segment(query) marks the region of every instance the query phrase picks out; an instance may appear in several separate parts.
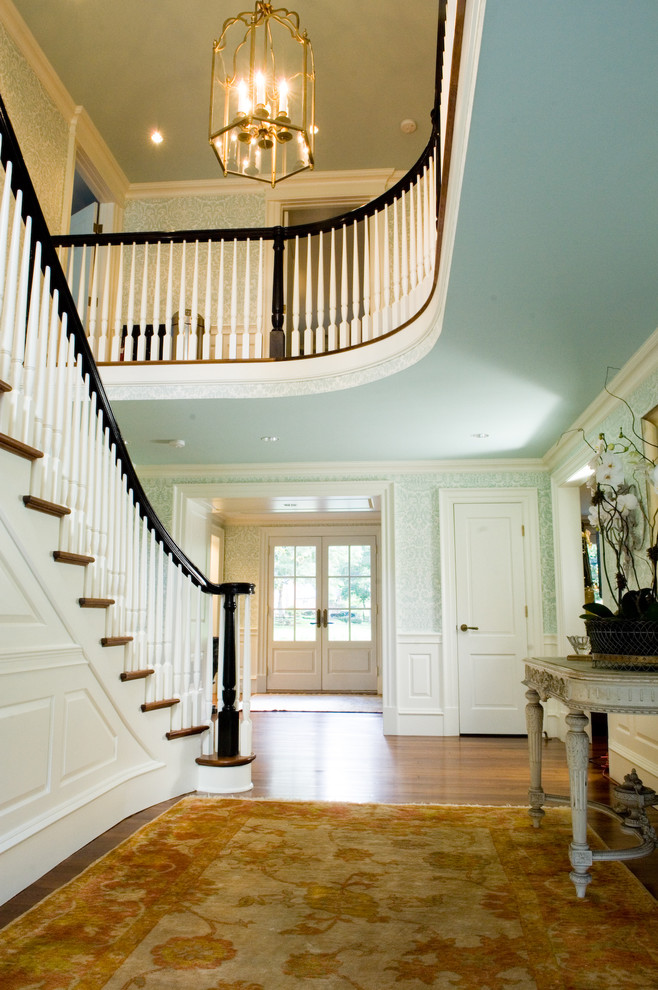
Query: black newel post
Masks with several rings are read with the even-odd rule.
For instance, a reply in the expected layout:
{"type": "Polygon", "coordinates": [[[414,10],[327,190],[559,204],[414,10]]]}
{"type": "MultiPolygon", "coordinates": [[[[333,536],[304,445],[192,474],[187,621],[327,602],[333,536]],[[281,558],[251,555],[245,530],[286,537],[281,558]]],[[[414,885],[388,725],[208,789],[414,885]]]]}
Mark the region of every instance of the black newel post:
{"type": "Polygon", "coordinates": [[[224,623],[222,685],[221,695],[222,705],[217,714],[217,758],[237,757],[239,753],[239,713],[235,706],[237,695],[236,639],[235,615],[237,608],[237,596],[241,594],[253,594],[256,586],[246,583],[228,583],[220,585],[220,593],[224,595],[224,623]]]}
{"type": "Polygon", "coordinates": [[[270,334],[270,345],[269,352],[271,358],[280,359],[285,358],[285,334],[283,329],[284,319],[284,241],[283,230],[282,226],[276,226],[274,232],[273,249],[274,253],[272,299],[272,328],[270,334]]]}

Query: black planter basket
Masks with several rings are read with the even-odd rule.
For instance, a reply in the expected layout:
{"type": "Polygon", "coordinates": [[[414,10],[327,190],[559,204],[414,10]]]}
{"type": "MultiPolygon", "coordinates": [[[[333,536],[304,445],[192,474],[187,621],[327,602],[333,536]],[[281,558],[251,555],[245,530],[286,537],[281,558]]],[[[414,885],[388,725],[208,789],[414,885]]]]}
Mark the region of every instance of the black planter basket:
{"type": "Polygon", "coordinates": [[[632,669],[654,667],[658,670],[658,621],[634,620],[611,618],[587,618],[585,624],[590,643],[594,666],[615,669],[632,669]]]}

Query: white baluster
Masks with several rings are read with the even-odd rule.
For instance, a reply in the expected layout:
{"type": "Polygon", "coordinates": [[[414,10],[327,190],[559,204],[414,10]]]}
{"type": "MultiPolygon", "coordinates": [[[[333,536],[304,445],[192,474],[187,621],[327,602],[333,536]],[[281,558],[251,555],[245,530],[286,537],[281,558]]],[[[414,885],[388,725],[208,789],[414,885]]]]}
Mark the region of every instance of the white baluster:
{"type": "Polygon", "coordinates": [[[409,192],[409,260],[410,292],[413,298],[409,301],[412,305],[415,298],[415,291],[417,284],[418,274],[416,249],[417,247],[414,191],[412,186],[409,192]]]}
{"type": "Polygon", "coordinates": [[[46,370],[44,387],[45,395],[45,408],[43,416],[42,449],[45,456],[33,464],[33,472],[32,493],[48,501],[52,501],[50,487],[54,473],[54,462],[56,455],[54,448],[54,434],[57,411],[56,406],[58,369],[57,365],[59,346],[59,328],[58,295],[56,291],[52,307],[46,361],[46,370]]]}
{"type": "Polygon", "coordinates": [[[187,359],[188,355],[187,348],[186,313],[186,242],[182,242],[182,249],[179,299],[178,316],[178,331],[176,340],[175,361],[181,361],[187,359]]]}
{"type": "Polygon", "coordinates": [[[241,756],[250,756],[252,752],[252,725],[250,704],[251,700],[251,652],[250,595],[244,595],[243,624],[243,658],[242,669],[243,673],[242,686],[242,718],[240,727],[239,744],[241,756]]]}
{"type": "Polygon", "coordinates": [[[295,236],[293,280],[292,321],[291,350],[291,357],[297,357],[300,353],[300,334],[299,330],[300,316],[299,266],[299,237],[295,236]]]}
{"type": "Polygon", "coordinates": [[[373,245],[374,249],[373,256],[373,280],[374,284],[373,301],[373,337],[378,338],[382,332],[382,319],[380,253],[379,220],[379,214],[375,213],[372,218],[373,226],[373,245]]]}
{"type": "Polygon", "coordinates": [[[398,202],[397,197],[393,204],[393,311],[392,316],[393,328],[397,329],[402,324],[400,304],[400,254],[399,231],[398,202]]]}
{"type": "Polygon", "coordinates": [[[257,286],[256,313],[256,332],[254,340],[254,359],[262,358],[263,354],[263,283],[264,271],[263,248],[263,238],[259,238],[259,245],[258,273],[257,286]]]}
{"type": "Polygon", "coordinates": [[[210,353],[212,309],[211,269],[212,263],[211,258],[212,254],[211,247],[212,242],[208,239],[207,246],[206,281],[205,292],[204,317],[204,324],[201,355],[203,361],[208,361],[210,358],[210,353]]]}
{"type": "Polygon", "coordinates": [[[217,289],[216,330],[214,358],[219,360],[224,356],[223,345],[224,313],[224,240],[220,241],[220,258],[217,289]]]}
{"type": "Polygon", "coordinates": [[[136,360],[140,362],[145,361],[146,355],[146,338],[148,295],[148,243],[144,243],[143,257],[142,286],[140,302],[139,331],[137,342],[136,360]]]}
{"type": "Polygon", "coordinates": [[[323,247],[323,232],[319,231],[318,254],[317,287],[317,324],[315,342],[315,349],[316,353],[324,353],[325,347],[325,329],[324,325],[325,313],[324,286],[324,270],[323,247]]]}
{"type": "MultiPolygon", "coordinates": [[[[29,430],[25,435],[28,442],[41,450],[42,430],[45,400],[45,374],[51,306],[50,283],[51,272],[49,266],[45,273],[42,289],[38,320],[38,336],[35,350],[29,347],[26,357],[26,361],[24,385],[26,393],[34,397],[32,405],[32,421],[29,430]]],[[[58,299],[58,293],[55,293],[55,303],[58,299]]]]}
{"type": "Polygon", "coordinates": [[[392,331],[391,290],[391,279],[390,260],[388,203],[384,208],[383,270],[383,332],[386,333],[392,331]]]}
{"type": "Polygon", "coordinates": [[[82,245],[81,254],[81,261],[79,277],[77,304],[77,308],[80,320],[87,334],[88,319],[87,306],[88,299],[87,294],[86,264],[87,254],[87,247],[82,245]]]}
{"type": "Polygon", "coordinates": [[[250,240],[246,240],[245,268],[243,310],[243,328],[241,357],[247,360],[250,356],[250,310],[251,288],[250,253],[250,240]]]}
{"type": "Polygon", "coordinates": [[[350,328],[350,344],[353,346],[361,341],[360,297],[360,285],[358,233],[358,229],[356,221],[354,221],[353,228],[353,267],[352,290],[352,318],[350,328]]]}
{"type": "Polygon", "coordinates": [[[155,275],[153,299],[152,326],[152,333],[150,345],[150,361],[158,361],[160,356],[160,304],[161,282],[161,243],[159,240],[156,246],[155,275]]]}
{"type": "Polygon", "coordinates": [[[96,333],[97,327],[98,293],[98,287],[100,260],[100,249],[97,244],[92,250],[91,284],[89,298],[89,305],[86,329],[88,339],[93,356],[98,360],[98,342],[96,333]]]}
{"type": "Polygon", "coordinates": [[[17,286],[20,256],[21,224],[22,192],[19,189],[15,203],[8,259],[6,289],[3,306],[0,339],[0,380],[7,382],[10,373],[11,357],[13,345],[17,286]]]}
{"type": "Polygon", "coordinates": [[[424,234],[423,242],[424,254],[424,278],[430,278],[432,273],[431,240],[431,213],[430,200],[429,177],[429,165],[424,169],[423,176],[423,206],[424,222],[423,226],[424,234]]]}
{"type": "MultiPolygon", "coordinates": [[[[416,254],[417,276],[417,284],[419,289],[423,279],[423,253],[424,249],[423,232],[423,216],[421,192],[422,188],[420,175],[416,180],[415,187],[416,211],[416,254]]],[[[420,302],[417,296],[417,306],[420,302]]]]}
{"type": "Polygon", "coordinates": [[[371,303],[370,296],[370,265],[369,230],[370,222],[368,216],[364,220],[364,243],[363,284],[363,306],[362,329],[362,341],[370,341],[372,332],[372,324],[370,310],[371,303]]]}
{"type": "Polygon", "coordinates": [[[27,434],[27,425],[33,393],[31,388],[24,387],[23,378],[25,351],[25,338],[28,321],[28,288],[30,280],[30,257],[32,220],[28,216],[25,227],[16,295],[13,339],[11,343],[11,351],[9,377],[13,390],[10,394],[6,409],[9,416],[9,424],[5,429],[11,436],[20,437],[27,434]]]}
{"type": "Polygon", "coordinates": [[[5,282],[5,276],[7,265],[8,239],[9,233],[9,220],[11,196],[11,182],[13,166],[11,160],[6,167],[2,198],[0,205],[0,313],[4,302],[5,282]]]}
{"type": "Polygon", "coordinates": [[[133,333],[134,323],[135,291],[136,246],[133,242],[132,248],[128,295],[126,336],[124,344],[124,361],[133,361],[134,347],[133,333]]]}
{"type": "Polygon", "coordinates": [[[172,357],[173,317],[173,242],[170,242],[169,249],[169,257],[165,305],[165,333],[163,343],[163,350],[162,361],[170,361],[172,357]]]}
{"type": "Polygon", "coordinates": [[[98,342],[97,359],[100,362],[106,362],[107,357],[110,291],[111,261],[111,246],[107,245],[105,249],[105,266],[100,310],[101,314],[100,331],[98,342]]]}
{"type": "Polygon", "coordinates": [[[347,254],[347,229],[346,224],[343,224],[341,271],[341,322],[339,328],[339,348],[346,348],[349,344],[349,328],[348,317],[349,313],[348,294],[348,277],[347,254]]]}
{"type": "Polygon", "coordinates": [[[124,244],[119,244],[119,258],[116,289],[113,329],[110,346],[110,361],[117,364],[121,359],[122,330],[123,326],[123,284],[124,244]]]}
{"type": "Polygon", "coordinates": [[[336,231],[332,226],[331,231],[331,237],[329,265],[329,327],[327,331],[327,351],[335,351],[338,346],[338,328],[336,324],[337,309],[336,302],[336,231]]]}
{"type": "Polygon", "coordinates": [[[312,328],[313,314],[312,271],[311,240],[310,232],[307,236],[306,261],[305,309],[305,322],[304,341],[303,346],[305,355],[311,355],[313,352],[313,341],[314,337],[312,328]]]}
{"type": "Polygon", "coordinates": [[[237,328],[237,239],[233,240],[233,265],[231,287],[230,318],[229,359],[235,360],[237,356],[237,336],[236,332],[237,328]]]}
{"type": "Polygon", "coordinates": [[[410,288],[409,270],[408,249],[408,240],[406,206],[406,193],[403,191],[401,198],[401,304],[401,318],[404,323],[409,317],[410,302],[409,298],[410,288]]]}
{"type": "Polygon", "coordinates": [[[195,246],[192,286],[190,329],[187,351],[187,360],[197,360],[198,324],[198,307],[199,309],[198,294],[199,256],[199,243],[196,239],[195,246]]]}

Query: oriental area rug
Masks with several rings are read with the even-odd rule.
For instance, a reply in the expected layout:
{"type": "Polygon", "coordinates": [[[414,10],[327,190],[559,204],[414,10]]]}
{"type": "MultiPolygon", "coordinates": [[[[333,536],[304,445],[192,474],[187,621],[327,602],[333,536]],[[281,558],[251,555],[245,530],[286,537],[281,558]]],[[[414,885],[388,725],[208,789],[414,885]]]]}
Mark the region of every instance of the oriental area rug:
{"type": "Polygon", "coordinates": [[[621,863],[596,863],[586,899],[578,900],[568,876],[569,815],[567,810],[549,808],[541,828],[534,830],[525,809],[407,805],[399,806],[262,801],[191,796],[185,799],[0,932],[0,988],[11,990],[344,990],[448,988],[460,990],[593,990],[658,987],[658,904],[621,863]]]}

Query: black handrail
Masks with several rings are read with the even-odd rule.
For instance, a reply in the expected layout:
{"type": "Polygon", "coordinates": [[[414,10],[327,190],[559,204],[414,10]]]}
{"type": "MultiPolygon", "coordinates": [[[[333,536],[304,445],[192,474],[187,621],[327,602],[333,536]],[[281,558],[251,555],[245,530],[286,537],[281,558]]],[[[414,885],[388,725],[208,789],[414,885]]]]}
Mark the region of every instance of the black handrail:
{"type": "MultiPolygon", "coordinates": [[[[0,157],[3,167],[12,162],[11,188],[15,195],[22,190],[21,216],[24,221],[29,215],[32,220],[32,234],[34,241],[41,244],[41,268],[44,273],[48,267],[51,273],[51,294],[58,293],[58,307],[60,318],[66,313],[68,335],[73,338],[76,356],[80,356],[83,376],[89,376],[90,390],[97,396],[97,407],[110,434],[110,443],[114,443],[128,491],[132,490],[141,517],[145,518],[156,539],[190,579],[203,591],[210,594],[221,594],[219,585],[211,583],[174,541],[157,516],[146,495],[130,458],[104,388],[66,279],[60,265],[55,248],[3,100],[0,95],[0,131],[2,138],[0,157]]],[[[33,252],[29,264],[35,263],[33,252]]]]}

